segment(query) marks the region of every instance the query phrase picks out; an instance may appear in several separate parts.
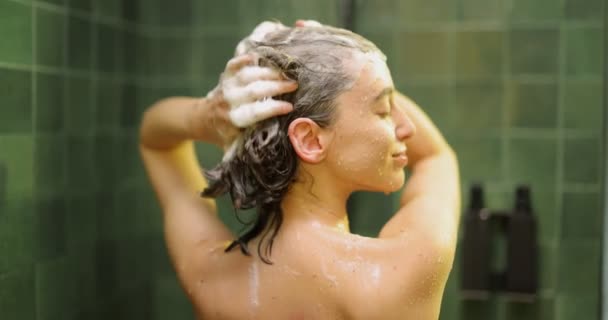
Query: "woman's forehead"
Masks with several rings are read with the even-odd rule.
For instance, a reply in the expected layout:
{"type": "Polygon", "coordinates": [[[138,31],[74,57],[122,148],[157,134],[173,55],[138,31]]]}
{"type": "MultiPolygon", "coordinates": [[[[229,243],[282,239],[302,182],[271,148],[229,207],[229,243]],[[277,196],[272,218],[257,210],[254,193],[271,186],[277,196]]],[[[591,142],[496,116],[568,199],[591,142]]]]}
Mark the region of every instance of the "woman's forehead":
{"type": "Polygon", "coordinates": [[[393,88],[393,83],[392,78],[389,70],[385,62],[380,55],[368,53],[363,55],[354,62],[360,66],[360,70],[355,82],[355,84],[352,89],[353,93],[358,93],[362,95],[373,95],[386,88],[393,88]]]}
{"type": "Polygon", "coordinates": [[[369,109],[375,104],[376,98],[378,95],[386,90],[392,90],[392,82],[387,80],[383,75],[386,73],[377,74],[373,67],[366,67],[362,69],[361,76],[356,81],[351,89],[344,92],[337,98],[339,109],[344,110],[348,110],[352,111],[345,114],[354,115],[369,109]]]}

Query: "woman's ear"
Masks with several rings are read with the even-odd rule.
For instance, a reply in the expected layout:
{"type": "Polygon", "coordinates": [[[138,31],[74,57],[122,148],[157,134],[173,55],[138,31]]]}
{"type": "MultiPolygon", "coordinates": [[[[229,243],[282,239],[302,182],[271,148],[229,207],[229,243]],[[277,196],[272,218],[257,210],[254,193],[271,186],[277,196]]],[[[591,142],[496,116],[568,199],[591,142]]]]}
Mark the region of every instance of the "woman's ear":
{"type": "Polygon", "coordinates": [[[309,118],[297,118],[290,123],[288,130],[289,138],[294,149],[298,156],[305,162],[315,164],[320,162],[325,159],[329,145],[331,140],[326,131],[322,129],[319,125],[309,118]]]}

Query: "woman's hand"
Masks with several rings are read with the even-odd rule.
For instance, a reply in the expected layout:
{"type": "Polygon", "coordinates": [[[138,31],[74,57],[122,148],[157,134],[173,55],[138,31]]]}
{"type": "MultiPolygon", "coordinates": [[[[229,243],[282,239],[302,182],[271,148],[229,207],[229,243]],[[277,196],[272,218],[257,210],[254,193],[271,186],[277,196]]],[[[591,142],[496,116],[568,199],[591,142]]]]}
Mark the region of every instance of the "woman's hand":
{"type": "Polygon", "coordinates": [[[240,133],[241,129],[263,120],[290,112],[293,108],[291,103],[272,99],[271,97],[293,91],[297,88],[297,82],[283,78],[280,71],[265,67],[257,66],[257,57],[251,53],[232,58],[227,64],[224,72],[221,76],[219,85],[206,96],[206,103],[198,105],[192,124],[194,132],[198,132],[202,135],[206,136],[208,141],[224,148],[228,147],[240,133]]]}

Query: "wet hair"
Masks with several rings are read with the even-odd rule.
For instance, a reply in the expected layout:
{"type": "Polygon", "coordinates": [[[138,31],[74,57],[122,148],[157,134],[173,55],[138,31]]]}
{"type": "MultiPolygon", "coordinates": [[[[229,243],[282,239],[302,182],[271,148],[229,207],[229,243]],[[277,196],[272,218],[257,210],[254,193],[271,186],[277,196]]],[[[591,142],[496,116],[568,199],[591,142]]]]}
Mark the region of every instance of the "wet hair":
{"type": "Polygon", "coordinates": [[[243,131],[243,142],[232,157],[222,162],[212,169],[204,172],[210,184],[200,195],[204,197],[217,197],[226,193],[230,194],[237,218],[239,218],[237,210],[256,208],[255,219],[245,225],[249,228],[228,246],[226,253],[238,245],[244,255],[250,255],[247,243],[262,233],[257,250],[260,257],[266,264],[273,264],[268,258],[271,254],[273,241],[278,232],[283,220],[281,204],[283,198],[296,178],[298,169],[299,159],[292,146],[287,133],[289,125],[295,119],[304,117],[312,120],[323,129],[333,124],[337,114],[336,99],[341,93],[351,88],[355,81],[355,75],[345,67],[345,61],[352,60],[354,52],[381,52],[372,42],[347,30],[327,26],[312,27],[287,28],[267,34],[262,41],[246,41],[247,52],[259,55],[259,65],[279,69],[285,77],[298,81],[298,87],[296,91],[281,95],[273,98],[293,103],[294,109],[290,113],[261,121],[243,131]],[[264,255],[261,248],[265,241],[264,255]]]}

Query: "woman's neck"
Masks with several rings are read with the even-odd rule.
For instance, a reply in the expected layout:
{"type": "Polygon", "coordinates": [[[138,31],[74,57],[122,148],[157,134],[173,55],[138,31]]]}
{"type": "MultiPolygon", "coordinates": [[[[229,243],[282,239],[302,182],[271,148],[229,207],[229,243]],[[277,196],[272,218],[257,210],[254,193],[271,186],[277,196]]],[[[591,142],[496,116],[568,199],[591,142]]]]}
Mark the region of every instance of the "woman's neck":
{"type": "Polygon", "coordinates": [[[350,192],[346,192],[342,191],[334,185],[329,184],[322,181],[315,181],[315,183],[298,182],[294,183],[282,201],[283,217],[284,223],[300,223],[321,225],[339,229],[339,230],[349,232],[349,225],[346,207],[346,203],[350,192]]]}

